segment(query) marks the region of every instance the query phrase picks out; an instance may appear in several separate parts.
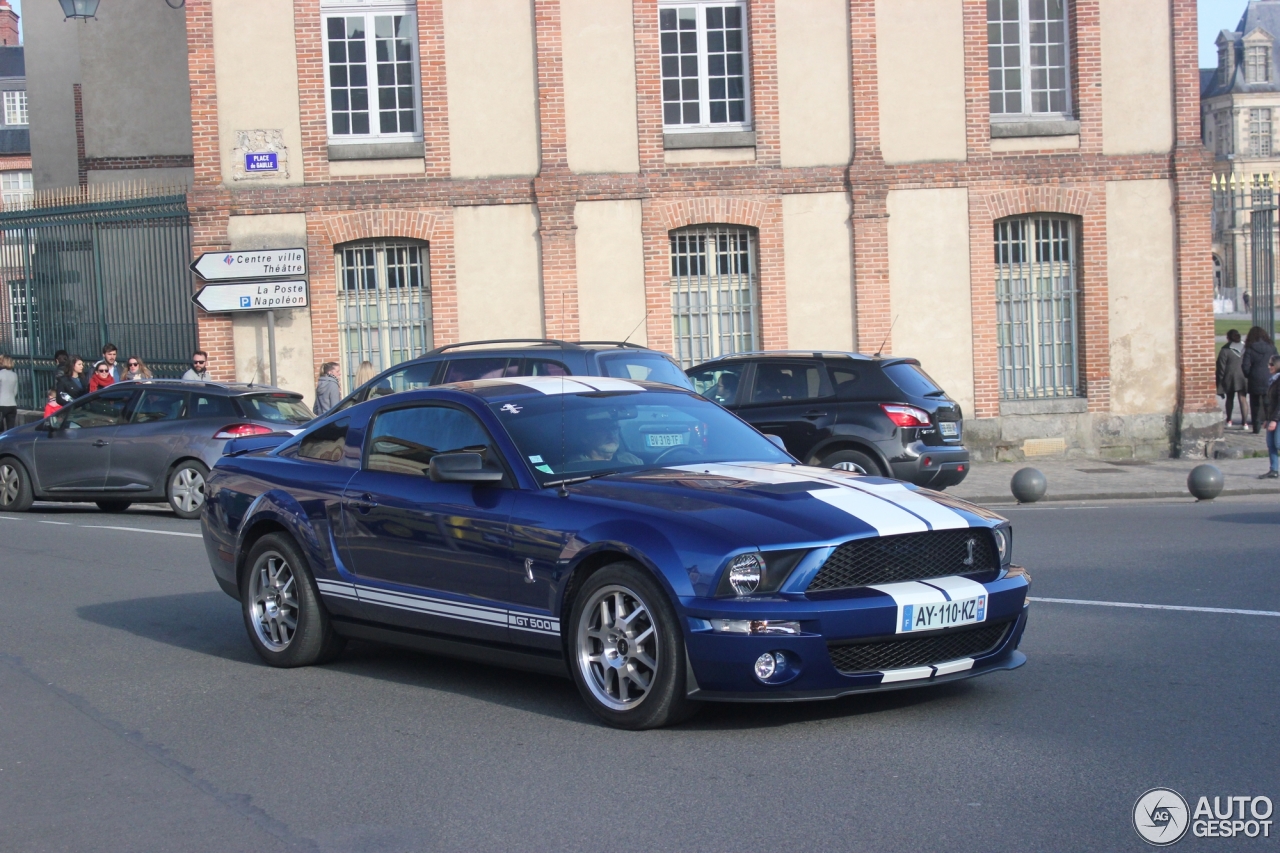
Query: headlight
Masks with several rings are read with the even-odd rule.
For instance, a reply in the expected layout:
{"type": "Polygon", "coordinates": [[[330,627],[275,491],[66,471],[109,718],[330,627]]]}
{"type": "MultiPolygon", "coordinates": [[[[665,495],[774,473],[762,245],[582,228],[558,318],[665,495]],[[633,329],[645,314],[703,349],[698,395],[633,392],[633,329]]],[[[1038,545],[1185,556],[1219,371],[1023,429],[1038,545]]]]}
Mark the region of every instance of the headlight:
{"type": "Polygon", "coordinates": [[[764,561],[756,554],[744,554],[733,559],[728,568],[729,583],[737,595],[743,596],[752,594],[758,589],[764,573],[764,561]]]}
{"type": "Polygon", "coordinates": [[[1012,537],[1011,536],[1011,528],[1007,527],[997,527],[992,530],[998,554],[1000,566],[1003,566],[1009,563],[1011,556],[1012,537]]]}

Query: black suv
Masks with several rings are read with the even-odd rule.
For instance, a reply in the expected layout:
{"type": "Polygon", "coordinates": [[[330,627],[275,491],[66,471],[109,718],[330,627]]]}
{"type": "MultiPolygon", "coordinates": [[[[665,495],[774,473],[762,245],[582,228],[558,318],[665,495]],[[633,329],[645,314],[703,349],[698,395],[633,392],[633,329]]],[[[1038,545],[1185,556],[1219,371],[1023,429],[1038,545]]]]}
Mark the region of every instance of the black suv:
{"type": "Polygon", "coordinates": [[[921,368],[917,360],[908,358],[878,358],[846,353],[806,352],[743,353],[719,358],[691,368],[688,372],[698,393],[726,407],[764,433],[780,436],[790,454],[807,464],[888,476],[936,489],[960,483],[968,473],[969,453],[962,445],[962,410],[921,368]]]}
{"type": "Polygon", "coordinates": [[[601,376],[661,382],[692,390],[690,380],[670,356],[635,344],[621,342],[591,341],[574,343],[545,339],[504,339],[453,344],[439,347],[415,359],[398,364],[357,388],[331,411],[336,411],[378,396],[437,385],[490,378],[529,376],[601,376]]]}

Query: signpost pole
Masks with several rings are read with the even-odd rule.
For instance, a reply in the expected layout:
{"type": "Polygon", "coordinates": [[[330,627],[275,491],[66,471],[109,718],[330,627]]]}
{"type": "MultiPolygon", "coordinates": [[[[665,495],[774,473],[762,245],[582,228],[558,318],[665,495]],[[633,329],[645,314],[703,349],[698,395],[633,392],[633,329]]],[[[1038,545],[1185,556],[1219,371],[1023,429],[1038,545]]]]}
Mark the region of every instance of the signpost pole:
{"type": "Polygon", "coordinates": [[[277,387],[277,362],[276,347],[275,324],[275,310],[266,311],[267,317],[268,345],[270,356],[270,384],[277,387]]]}

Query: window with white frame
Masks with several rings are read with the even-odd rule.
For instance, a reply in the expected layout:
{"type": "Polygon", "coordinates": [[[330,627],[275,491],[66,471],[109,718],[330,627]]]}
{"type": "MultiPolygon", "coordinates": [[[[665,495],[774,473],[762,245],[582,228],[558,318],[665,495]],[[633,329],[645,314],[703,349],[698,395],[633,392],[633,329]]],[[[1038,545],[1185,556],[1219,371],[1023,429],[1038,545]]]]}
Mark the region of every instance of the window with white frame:
{"type": "Polygon", "coordinates": [[[1234,153],[1234,137],[1232,125],[1232,113],[1230,109],[1218,111],[1215,115],[1215,154],[1225,157],[1234,153]]]}
{"type": "Polygon", "coordinates": [[[433,335],[428,244],[411,241],[366,241],[336,247],[338,278],[338,321],[343,365],[349,390],[362,361],[370,361],[377,372],[422,355],[433,347],[433,335]]]}
{"type": "Polygon", "coordinates": [[[1218,44],[1218,85],[1225,86],[1229,81],[1231,76],[1232,66],[1231,58],[1234,51],[1231,43],[1227,42],[1223,42],[1218,44]]]}
{"type": "Polygon", "coordinates": [[[1039,214],[996,221],[994,237],[995,250],[1000,397],[1007,400],[1058,398],[1082,395],[1078,376],[1077,263],[1077,221],[1068,217],[1039,214]]]}
{"type": "Polygon", "coordinates": [[[1070,81],[1067,0],[987,0],[988,28],[990,112],[993,117],[1008,118],[1039,116],[1050,118],[1067,118],[1072,112],[1070,81]]]}
{"type": "Polygon", "coordinates": [[[659,18],[664,127],[668,130],[702,129],[749,130],[751,125],[747,39],[747,11],[745,3],[704,2],[662,2],[658,9],[659,18]]]}
{"type": "Polygon", "coordinates": [[[414,4],[371,1],[363,4],[327,2],[323,10],[324,51],[330,139],[336,142],[379,141],[421,141],[420,115],[421,111],[414,4]]]}
{"type": "Polygon", "coordinates": [[[1250,45],[1245,48],[1245,74],[1247,83],[1265,83],[1271,81],[1271,50],[1269,46],[1263,45],[1250,45]]]}
{"type": "Polygon", "coordinates": [[[0,173],[0,198],[4,205],[19,204],[30,202],[34,195],[32,171],[8,171],[0,173]]]}
{"type": "Polygon", "coordinates": [[[688,367],[713,357],[759,349],[758,320],[758,278],[756,270],[756,233],[753,229],[726,225],[713,225],[679,229],[670,232],[671,277],[675,355],[681,365],[688,367]]]}
{"type": "Polygon", "coordinates": [[[5,91],[3,96],[4,114],[5,125],[16,126],[25,126],[29,124],[28,117],[28,101],[26,91],[19,90],[15,91],[5,91]]]}
{"type": "Polygon", "coordinates": [[[1249,149],[1251,157],[1270,157],[1272,153],[1272,111],[1268,108],[1249,110],[1249,149]]]}

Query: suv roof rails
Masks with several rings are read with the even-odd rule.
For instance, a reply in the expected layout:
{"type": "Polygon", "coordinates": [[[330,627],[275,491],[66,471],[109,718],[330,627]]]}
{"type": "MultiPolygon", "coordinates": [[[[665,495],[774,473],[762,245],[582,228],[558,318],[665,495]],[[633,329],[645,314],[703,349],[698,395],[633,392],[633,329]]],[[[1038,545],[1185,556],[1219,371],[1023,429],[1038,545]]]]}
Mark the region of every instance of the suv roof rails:
{"type": "Polygon", "coordinates": [[[438,347],[417,358],[423,358],[439,354],[446,351],[465,347],[500,344],[547,344],[569,349],[581,349],[580,344],[552,339],[501,339],[461,342],[438,347]]]}
{"type": "Polygon", "coordinates": [[[646,350],[650,348],[643,345],[627,341],[593,340],[589,341],[581,341],[577,344],[581,346],[594,345],[602,345],[646,350]]]}
{"type": "Polygon", "coordinates": [[[731,353],[708,359],[706,363],[727,359],[747,357],[798,356],[816,358],[835,357],[872,359],[872,357],[861,354],[837,351],[795,350],[771,350],[769,351],[748,351],[731,353]]]}

